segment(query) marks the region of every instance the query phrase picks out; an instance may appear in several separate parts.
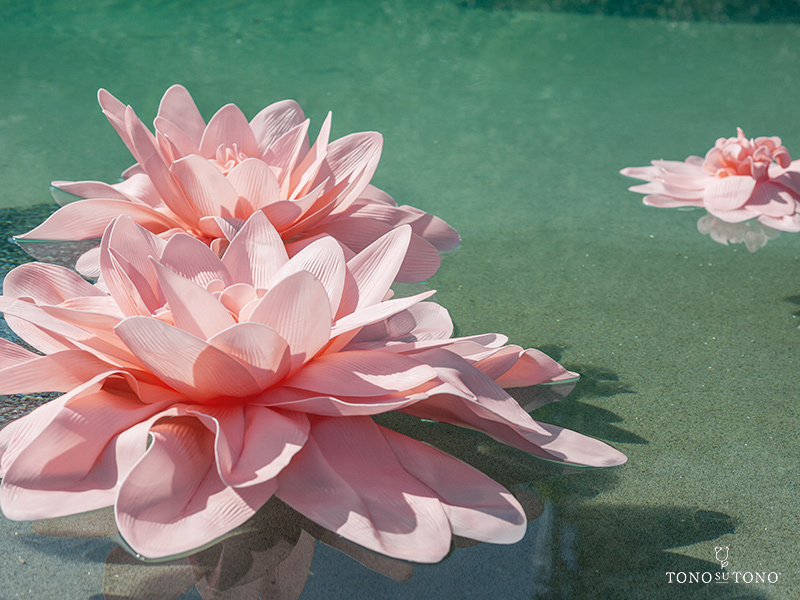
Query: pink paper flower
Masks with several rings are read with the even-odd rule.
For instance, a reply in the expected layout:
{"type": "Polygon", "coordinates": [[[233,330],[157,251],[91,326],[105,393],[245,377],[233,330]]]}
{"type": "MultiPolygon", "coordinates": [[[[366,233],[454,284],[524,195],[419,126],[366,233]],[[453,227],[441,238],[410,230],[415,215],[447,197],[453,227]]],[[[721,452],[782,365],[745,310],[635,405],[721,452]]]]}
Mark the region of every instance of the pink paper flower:
{"type": "MultiPolygon", "coordinates": [[[[369,184],[381,155],[382,137],[378,132],[355,133],[329,143],[331,117],[329,113],[313,146],[308,141],[309,122],[296,102],[288,99],[268,106],[248,122],[241,110],[231,103],[223,107],[206,124],[186,89],[176,84],[168,89],[161,101],[152,134],[134,113],[104,89],[97,94],[102,109],[138,163],[123,173],[124,182],[112,185],[94,181],[52,183],[57,190],[82,199],[65,205],[35,229],[15,238],[36,256],[35,240],[57,240],[70,241],[99,239],[108,223],[121,213],[165,239],[180,231],[204,241],[219,255],[252,212],[262,211],[281,235],[291,256],[317,235],[331,235],[352,251],[356,254],[391,229],[409,223],[413,233],[408,256],[398,274],[398,281],[422,281],[433,275],[441,262],[438,252],[451,249],[461,243],[457,232],[443,221],[412,206],[398,206],[389,195],[369,184]]],[[[97,252],[85,254],[77,266],[83,274],[98,276],[97,252]]]]}
{"type": "Polygon", "coordinates": [[[737,127],[737,137],[719,139],[705,157],[691,156],[684,161],[652,161],[652,166],[628,168],[621,170],[622,175],[644,180],[650,183],[631,187],[631,191],[648,194],[644,199],[645,204],[662,207],[697,207],[706,209],[708,214],[700,218],[697,225],[702,234],[709,233],[714,240],[724,244],[744,242],[752,253],[777,236],[780,231],[800,232],[800,161],[793,161],[778,137],[759,137],[754,140],[746,138],[742,130],[737,127]]]}
{"type": "Polygon", "coordinates": [[[509,544],[521,538],[527,521],[519,504],[504,488],[475,469],[427,445],[377,425],[369,416],[393,410],[472,428],[537,456],[574,465],[606,466],[624,463],[625,456],[601,442],[559,427],[535,422],[500,386],[520,386],[566,380],[575,376],[540,352],[505,344],[506,338],[492,334],[455,339],[446,309],[426,300],[433,292],[393,299],[390,289],[413,237],[410,225],[394,228],[348,260],[342,246],[329,236],[314,241],[290,259],[278,232],[259,210],[238,230],[221,258],[198,239],[179,232],[165,241],[121,216],[106,230],[100,249],[101,278],[94,286],[64,267],[42,263],[24,264],[7,274],[0,306],[10,327],[43,357],[0,339],[0,394],[51,391],[66,393],[0,431],[0,507],[10,519],[41,519],[114,506],[119,533],[139,554],[159,558],[201,547],[249,519],[273,494],[307,517],[349,539],[386,555],[421,562],[439,561],[449,550],[451,534],[509,544]]]}

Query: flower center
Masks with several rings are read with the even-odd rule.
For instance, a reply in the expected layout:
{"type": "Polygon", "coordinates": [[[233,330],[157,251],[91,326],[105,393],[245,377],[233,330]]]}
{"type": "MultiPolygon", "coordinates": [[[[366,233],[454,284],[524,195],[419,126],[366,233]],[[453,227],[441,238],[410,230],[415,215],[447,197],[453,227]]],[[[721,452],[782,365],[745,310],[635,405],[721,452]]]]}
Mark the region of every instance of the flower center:
{"type": "Polygon", "coordinates": [[[791,162],[791,158],[786,148],[782,146],[780,137],[759,137],[754,140],[746,138],[741,128],[737,128],[737,137],[727,138],[720,138],[716,141],[715,146],[706,155],[703,167],[718,177],[738,176],[750,176],[757,180],[769,178],[768,169],[773,162],[784,168],[788,167],[791,162]]]}
{"type": "Polygon", "coordinates": [[[237,144],[234,143],[232,147],[227,147],[221,144],[217,149],[215,159],[211,160],[226,176],[234,167],[248,158],[248,156],[238,150],[237,144]]]}

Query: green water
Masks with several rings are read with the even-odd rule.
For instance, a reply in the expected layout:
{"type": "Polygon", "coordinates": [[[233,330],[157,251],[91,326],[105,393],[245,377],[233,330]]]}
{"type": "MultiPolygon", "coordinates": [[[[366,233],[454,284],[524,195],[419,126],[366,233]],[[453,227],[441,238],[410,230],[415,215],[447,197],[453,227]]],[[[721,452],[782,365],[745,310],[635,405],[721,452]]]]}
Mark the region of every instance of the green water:
{"type": "MultiPolygon", "coordinates": [[[[779,135],[795,159],[800,157],[800,25],[688,23],[535,11],[471,9],[459,2],[388,1],[384,2],[121,2],[94,0],[75,9],[71,3],[25,2],[0,7],[0,213],[4,239],[50,211],[48,185],[53,178],[115,180],[132,159],[96,105],[96,89],[105,87],[149,122],[166,87],[184,83],[207,119],[220,105],[235,101],[249,117],[274,100],[294,97],[312,120],[312,136],[332,109],[333,137],[374,129],[385,136],[384,153],[374,183],[399,200],[443,217],[461,232],[464,242],[429,283],[463,335],[497,330],[519,345],[541,347],[584,378],[568,399],[541,409],[535,416],[607,440],[630,457],[622,468],[542,478],[528,458],[473,442],[474,458],[531,484],[547,507],[522,543],[509,547],[481,546],[460,550],[439,566],[416,568],[412,580],[398,584],[320,545],[302,598],[795,598],[800,596],[797,543],[799,529],[798,354],[800,350],[800,237],[784,234],[753,255],[740,246],[722,247],[696,231],[697,214],[644,207],[618,169],[704,153],[719,136],[732,136],[740,125],[748,136],[779,135]],[[668,584],[667,571],[717,572],[717,546],[730,547],[729,571],[781,573],[776,584],[668,584]]],[[[29,525],[0,521],[0,560],[5,598],[85,598],[100,593],[108,541],[36,537],[29,525]]],[[[9,246],[5,267],[23,256],[9,246]]]]}

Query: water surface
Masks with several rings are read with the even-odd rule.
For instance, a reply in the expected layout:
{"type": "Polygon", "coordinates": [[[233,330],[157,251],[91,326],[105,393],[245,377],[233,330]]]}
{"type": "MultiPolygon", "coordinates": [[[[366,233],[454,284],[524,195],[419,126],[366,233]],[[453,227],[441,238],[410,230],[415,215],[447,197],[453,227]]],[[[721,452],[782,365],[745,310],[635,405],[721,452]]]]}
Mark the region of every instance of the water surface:
{"type": "MultiPolygon", "coordinates": [[[[475,8],[445,1],[327,2],[122,2],[94,0],[76,8],[70,3],[26,2],[0,7],[0,213],[4,239],[29,227],[53,208],[47,189],[52,179],[116,179],[132,160],[95,103],[96,90],[104,86],[149,122],[166,87],[181,82],[191,91],[206,119],[227,102],[236,102],[249,117],[274,100],[296,98],[311,119],[313,136],[332,109],[334,138],[362,130],[380,130],[386,142],[374,183],[399,200],[443,217],[461,232],[464,243],[430,282],[462,333],[506,332],[514,343],[541,348],[584,377],[568,399],[541,409],[535,416],[604,439],[630,456],[628,465],[612,470],[546,476],[529,459],[469,437],[463,443],[474,460],[499,465],[538,494],[546,509],[520,544],[508,547],[483,545],[459,550],[441,565],[418,567],[409,582],[396,583],[319,544],[303,598],[623,598],[798,598],[798,388],[800,237],[785,234],[756,253],[717,244],[696,231],[697,214],[644,207],[617,170],[659,158],[679,159],[703,152],[740,125],[749,136],[778,135],[799,159],[800,27],[792,24],[703,23],[475,8]],[[730,547],[730,571],[781,573],[777,584],[668,584],[667,571],[718,572],[714,548],[730,547]]],[[[26,525],[1,520],[0,559],[6,597],[90,597],[100,593],[105,559],[113,544],[105,540],[41,538],[26,525]]],[[[25,258],[9,245],[3,269],[25,258]]]]}

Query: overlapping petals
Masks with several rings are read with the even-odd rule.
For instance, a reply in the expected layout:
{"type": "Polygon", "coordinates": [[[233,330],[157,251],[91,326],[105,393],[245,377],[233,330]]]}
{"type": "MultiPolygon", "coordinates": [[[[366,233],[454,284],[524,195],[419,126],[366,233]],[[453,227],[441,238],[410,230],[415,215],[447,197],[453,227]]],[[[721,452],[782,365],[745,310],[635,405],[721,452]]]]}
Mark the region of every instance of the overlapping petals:
{"type": "Polygon", "coordinates": [[[737,137],[719,139],[705,157],[691,156],[684,161],[652,161],[652,166],[622,169],[621,174],[650,182],[646,184],[630,187],[631,191],[647,194],[644,199],[645,204],[662,207],[702,207],[709,213],[698,221],[698,229],[723,244],[744,242],[752,253],[777,236],[780,231],[800,232],[800,161],[793,161],[778,137],[762,137],[748,140],[741,129],[737,129],[737,137]]]}
{"type": "MultiPolygon", "coordinates": [[[[298,104],[288,99],[266,107],[249,122],[239,108],[232,104],[222,107],[206,125],[187,90],[176,84],[166,91],[154,122],[155,134],[151,133],[132,110],[103,89],[97,94],[103,111],[138,163],[123,173],[124,181],[113,185],[92,181],[53,183],[57,200],[68,202],[37,228],[15,239],[37,257],[37,240],[64,241],[99,239],[109,222],[118,215],[126,215],[153,233],[167,239],[179,231],[197,238],[221,255],[245,221],[256,211],[266,215],[292,254],[320,235],[330,235],[355,254],[389,231],[406,223],[412,227],[412,238],[405,261],[396,276],[399,281],[421,281],[429,278],[440,265],[439,251],[450,250],[460,244],[459,234],[442,220],[410,206],[398,206],[389,195],[369,184],[380,158],[383,137],[375,132],[356,133],[329,142],[331,115],[326,118],[312,147],[308,139],[309,123],[298,104]]],[[[89,276],[98,275],[97,252],[85,254],[78,263],[79,270],[89,276]]]]}
{"type": "MultiPolygon", "coordinates": [[[[63,267],[40,263],[23,264],[7,275],[0,306],[11,328],[42,355],[0,341],[0,393],[65,392],[62,396],[0,431],[0,507],[12,519],[51,518],[113,505],[120,534],[138,553],[155,559],[201,548],[246,521],[274,495],[321,525],[368,548],[395,557],[424,562],[438,561],[449,551],[451,535],[509,544],[522,537],[527,520],[519,503],[507,490],[470,466],[438,450],[376,424],[370,416],[393,410],[475,429],[536,456],[572,465],[609,466],[624,462],[624,456],[600,441],[533,420],[501,387],[565,381],[575,376],[541,353],[508,345],[499,334],[454,338],[447,310],[426,300],[432,292],[394,299],[390,290],[415,240],[411,224],[392,228],[357,253],[328,235],[310,241],[290,258],[280,232],[263,211],[256,211],[237,228],[221,253],[182,231],[164,239],[124,215],[107,226],[98,254],[101,276],[94,285],[63,267]]],[[[219,149],[228,128],[183,116],[182,128],[195,132],[179,143],[219,149]]],[[[218,154],[222,167],[237,158],[218,154]]],[[[252,140],[240,151],[255,152],[252,140]]]]}

